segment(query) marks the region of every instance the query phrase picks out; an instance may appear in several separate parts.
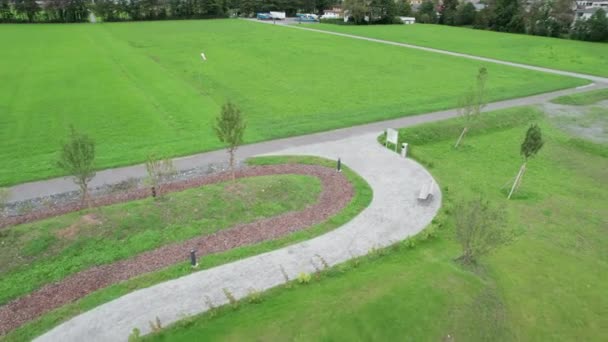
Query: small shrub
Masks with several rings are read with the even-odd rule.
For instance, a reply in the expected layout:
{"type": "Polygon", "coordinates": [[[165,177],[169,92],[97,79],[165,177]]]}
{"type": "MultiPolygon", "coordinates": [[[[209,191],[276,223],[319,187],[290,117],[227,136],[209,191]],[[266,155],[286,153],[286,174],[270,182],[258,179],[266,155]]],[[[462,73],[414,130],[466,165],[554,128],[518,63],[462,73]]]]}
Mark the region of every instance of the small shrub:
{"type": "Polygon", "coordinates": [[[262,295],[260,291],[254,289],[250,289],[247,299],[248,303],[252,304],[256,304],[261,303],[262,299],[262,295]]]}
{"type": "Polygon", "coordinates": [[[131,333],[128,338],[128,342],[137,342],[141,340],[141,331],[137,328],[133,328],[133,329],[131,333]]]}
{"type": "Polygon", "coordinates": [[[415,248],[416,244],[415,240],[411,237],[404,240],[404,245],[408,248],[412,249],[415,248]]]}
{"type": "Polygon", "coordinates": [[[303,272],[302,272],[298,275],[297,280],[299,284],[306,284],[310,283],[310,282],[312,278],[311,274],[303,272]]]}
{"type": "Polygon", "coordinates": [[[227,288],[223,288],[223,291],[229,303],[234,309],[238,308],[238,302],[236,298],[234,296],[227,288]]]}
{"type": "Polygon", "coordinates": [[[161,331],[162,329],[162,325],[160,320],[158,316],[157,315],[155,322],[149,321],[149,325],[151,329],[151,331],[155,333],[161,331]]]}

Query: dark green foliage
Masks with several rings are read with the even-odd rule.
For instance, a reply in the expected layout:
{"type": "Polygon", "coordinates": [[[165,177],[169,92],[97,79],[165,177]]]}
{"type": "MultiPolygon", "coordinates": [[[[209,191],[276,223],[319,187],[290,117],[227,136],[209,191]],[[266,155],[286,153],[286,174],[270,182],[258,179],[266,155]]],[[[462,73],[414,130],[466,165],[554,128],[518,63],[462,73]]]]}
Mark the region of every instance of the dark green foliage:
{"type": "Polygon", "coordinates": [[[95,173],[93,164],[95,157],[95,143],[89,136],[77,132],[72,125],[70,128],[70,135],[68,141],[63,144],[57,165],[67,173],[74,177],[74,181],[80,188],[83,202],[86,200],[88,191],[87,188],[88,182],[94,177],[95,173]]]}
{"type": "Polygon", "coordinates": [[[398,0],[396,4],[397,6],[397,15],[400,16],[412,16],[412,9],[409,1],[407,0],[398,0]]]}
{"type": "Polygon", "coordinates": [[[349,11],[350,15],[355,24],[365,24],[365,17],[370,15],[371,9],[368,1],[364,0],[344,0],[343,5],[343,9],[349,11]]]}
{"type": "Polygon", "coordinates": [[[421,4],[417,13],[416,14],[416,22],[423,23],[437,23],[437,14],[434,3],[430,0],[426,0],[421,4]]]}
{"type": "Polygon", "coordinates": [[[228,100],[223,106],[219,115],[216,119],[216,125],[214,129],[219,140],[226,145],[230,158],[230,166],[234,177],[234,154],[238,147],[243,142],[243,138],[246,125],[244,118],[239,108],[228,100]]]}
{"type": "Polygon", "coordinates": [[[540,127],[536,124],[532,124],[529,128],[526,134],[524,141],[521,146],[520,152],[526,161],[530,158],[537,154],[544,144],[540,127]]]}
{"type": "Polygon", "coordinates": [[[477,12],[473,4],[469,2],[464,2],[458,5],[456,15],[454,20],[454,24],[459,26],[466,25],[472,25],[475,20],[477,12]]]}
{"type": "Polygon", "coordinates": [[[16,13],[22,17],[26,18],[27,22],[33,22],[37,14],[40,10],[40,8],[35,0],[15,0],[14,5],[14,9],[16,13]]]}
{"type": "Polygon", "coordinates": [[[444,0],[441,8],[439,22],[440,24],[451,25],[455,25],[457,13],[458,0],[444,0]]]}

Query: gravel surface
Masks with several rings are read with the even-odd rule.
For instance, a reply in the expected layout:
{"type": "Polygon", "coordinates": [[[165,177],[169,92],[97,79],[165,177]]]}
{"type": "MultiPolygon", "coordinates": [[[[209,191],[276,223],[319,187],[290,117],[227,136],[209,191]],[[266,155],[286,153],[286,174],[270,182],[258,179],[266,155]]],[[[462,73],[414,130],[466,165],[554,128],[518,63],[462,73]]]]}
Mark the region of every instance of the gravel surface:
{"type": "MultiPolygon", "coordinates": [[[[268,166],[258,166],[242,169],[237,172],[237,178],[277,174],[300,174],[314,176],[320,179],[323,189],[317,202],[301,211],[288,213],[247,224],[243,224],[209,235],[195,238],[179,243],[165,246],[155,250],[143,253],[132,258],[111,264],[97,266],[72,275],[57,283],[47,285],[36,291],[0,307],[0,335],[5,333],[51,310],[69,303],[97,290],[144,273],[155,271],[188,259],[190,249],[196,249],[198,256],[225,251],[237,247],[277,238],[324,221],[336,214],[349,203],[353,195],[353,187],[343,175],[330,168],[315,165],[284,164],[268,166]]],[[[228,171],[214,175],[171,184],[172,191],[178,191],[186,188],[228,180],[231,176],[228,171]]]]}

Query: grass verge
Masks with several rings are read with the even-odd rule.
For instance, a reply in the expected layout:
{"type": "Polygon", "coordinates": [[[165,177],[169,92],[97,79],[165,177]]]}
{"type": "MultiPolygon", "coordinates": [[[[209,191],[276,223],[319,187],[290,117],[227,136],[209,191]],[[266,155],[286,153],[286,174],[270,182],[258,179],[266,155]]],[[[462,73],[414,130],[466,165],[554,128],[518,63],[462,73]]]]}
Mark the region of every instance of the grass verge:
{"type": "Polygon", "coordinates": [[[576,94],[561,96],[550,101],[553,103],[567,105],[574,105],[579,106],[595,104],[596,103],[604,100],[608,100],[608,89],[597,89],[599,90],[590,91],[576,94]]]}

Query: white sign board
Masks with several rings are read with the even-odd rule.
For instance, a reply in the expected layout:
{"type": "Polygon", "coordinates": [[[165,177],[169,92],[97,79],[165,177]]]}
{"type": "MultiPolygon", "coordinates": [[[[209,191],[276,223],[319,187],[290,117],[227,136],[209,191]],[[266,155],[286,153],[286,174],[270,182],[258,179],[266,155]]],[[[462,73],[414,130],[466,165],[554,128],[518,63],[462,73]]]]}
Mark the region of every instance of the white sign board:
{"type": "Polygon", "coordinates": [[[396,150],[398,142],[398,131],[390,128],[389,128],[385,131],[387,132],[386,141],[386,145],[387,143],[391,143],[395,146],[395,150],[396,150]]]}

